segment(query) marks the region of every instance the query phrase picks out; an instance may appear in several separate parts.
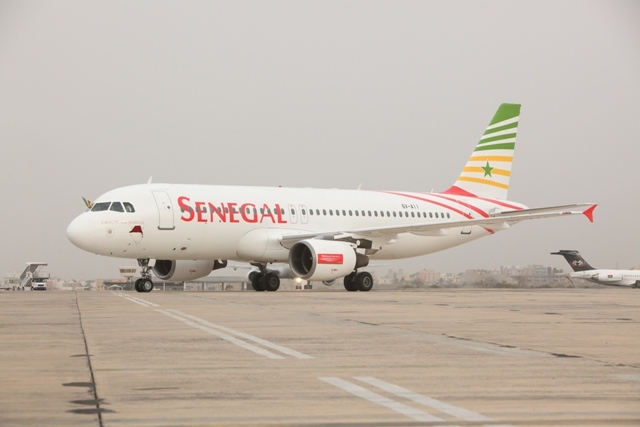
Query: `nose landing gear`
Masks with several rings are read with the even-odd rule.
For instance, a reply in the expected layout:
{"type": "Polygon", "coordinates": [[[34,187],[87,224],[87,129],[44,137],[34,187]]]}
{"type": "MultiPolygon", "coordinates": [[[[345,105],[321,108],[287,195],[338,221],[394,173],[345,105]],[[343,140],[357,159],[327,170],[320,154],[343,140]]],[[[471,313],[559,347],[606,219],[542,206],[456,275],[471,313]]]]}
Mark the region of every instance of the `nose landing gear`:
{"type": "Polygon", "coordinates": [[[151,278],[151,269],[148,264],[150,259],[138,259],[138,263],[141,268],[141,277],[135,281],[134,287],[137,292],[150,292],[153,290],[154,286],[153,282],[151,278]]]}

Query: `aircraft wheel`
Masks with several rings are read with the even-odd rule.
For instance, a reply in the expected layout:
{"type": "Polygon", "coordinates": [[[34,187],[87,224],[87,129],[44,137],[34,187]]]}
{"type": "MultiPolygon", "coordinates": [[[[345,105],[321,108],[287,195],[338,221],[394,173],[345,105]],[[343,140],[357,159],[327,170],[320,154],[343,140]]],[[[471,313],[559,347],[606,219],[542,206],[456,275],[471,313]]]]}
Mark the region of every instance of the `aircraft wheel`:
{"type": "Polygon", "coordinates": [[[265,285],[264,276],[262,273],[256,273],[251,279],[251,284],[254,290],[257,291],[265,291],[266,289],[265,285]]]}
{"type": "Polygon", "coordinates": [[[154,285],[151,279],[145,278],[146,279],[142,279],[139,285],[140,292],[147,292],[147,293],[152,291],[154,287],[154,285]]]}
{"type": "Polygon", "coordinates": [[[373,286],[373,279],[371,274],[367,272],[362,272],[357,274],[355,281],[356,286],[359,291],[367,292],[371,290],[373,286]]]}
{"type": "Polygon", "coordinates": [[[265,276],[264,282],[264,286],[266,291],[277,291],[279,288],[280,284],[280,280],[279,276],[275,273],[267,273],[265,276]]]}
{"type": "Polygon", "coordinates": [[[352,273],[344,277],[344,286],[347,291],[352,292],[357,291],[358,289],[355,282],[356,273],[352,273]]]}
{"type": "Polygon", "coordinates": [[[135,291],[139,292],[143,292],[142,291],[140,288],[140,284],[143,279],[140,278],[135,281],[134,286],[135,291]]]}

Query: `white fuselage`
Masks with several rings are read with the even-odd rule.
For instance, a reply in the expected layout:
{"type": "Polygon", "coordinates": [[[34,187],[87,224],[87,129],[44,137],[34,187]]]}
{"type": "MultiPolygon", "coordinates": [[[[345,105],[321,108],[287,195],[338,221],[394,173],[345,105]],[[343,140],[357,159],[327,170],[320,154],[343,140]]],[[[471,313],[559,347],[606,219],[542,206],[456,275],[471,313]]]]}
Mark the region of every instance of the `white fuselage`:
{"type": "Polygon", "coordinates": [[[613,286],[627,286],[636,287],[640,282],[640,270],[623,270],[601,269],[596,269],[590,270],[572,272],[569,277],[589,280],[599,284],[613,286]]]}
{"type": "MultiPolygon", "coordinates": [[[[526,207],[521,204],[492,199],[449,194],[392,192],[326,189],[217,186],[166,184],[146,184],[120,188],[106,193],[93,202],[95,206],[102,202],[108,210],[98,211],[92,210],[79,215],[70,225],[67,232],[70,239],[76,246],[94,253],[113,257],[182,260],[230,260],[256,262],[287,262],[289,250],[279,240],[281,235],[315,232],[382,228],[390,226],[482,218],[487,218],[491,209],[518,210],[526,207]],[[109,207],[108,202],[119,202],[132,208],[114,210],[114,204],[109,207]]],[[[443,230],[436,233],[399,233],[390,237],[382,232],[379,237],[369,231],[370,248],[366,254],[372,259],[397,259],[424,255],[462,244],[493,233],[492,228],[474,225],[443,230]]]]}

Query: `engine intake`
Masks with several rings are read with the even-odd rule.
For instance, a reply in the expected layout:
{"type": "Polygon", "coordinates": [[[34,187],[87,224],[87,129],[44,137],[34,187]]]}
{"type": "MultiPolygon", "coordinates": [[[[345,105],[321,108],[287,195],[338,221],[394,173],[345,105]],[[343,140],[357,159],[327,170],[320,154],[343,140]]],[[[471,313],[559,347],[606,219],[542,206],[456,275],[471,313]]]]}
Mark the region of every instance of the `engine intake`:
{"type": "Polygon", "coordinates": [[[336,241],[320,240],[303,240],[294,244],[291,248],[289,254],[289,264],[293,272],[296,276],[306,280],[328,281],[345,276],[353,272],[356,268],[368,265],[368,258],[364,255],[356,253],[353,247],[348,243],[336,241]]]}
{"type": "Polygon", "coordinates": [[[153,270],[156,276],[163,280],[169,280],[179,282],[193,280],[209,275],[214,269],[216,261],[212,260],[195,260],[191,261],[177,260],[156,260],[153,270]]]}

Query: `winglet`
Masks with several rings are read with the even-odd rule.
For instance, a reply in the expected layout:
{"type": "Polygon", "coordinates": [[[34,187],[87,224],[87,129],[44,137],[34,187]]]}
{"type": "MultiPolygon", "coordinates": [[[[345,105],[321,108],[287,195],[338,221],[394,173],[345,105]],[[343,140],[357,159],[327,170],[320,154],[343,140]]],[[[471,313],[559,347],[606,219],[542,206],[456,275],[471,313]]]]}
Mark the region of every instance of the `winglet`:
{"type": "Polygon", "coordinates": [[[597,206],[597,204],[596,203],[582,213],[588,218],[590,222],[592,222],[594,221],[593,214],[594,211],[597,206]]]}

